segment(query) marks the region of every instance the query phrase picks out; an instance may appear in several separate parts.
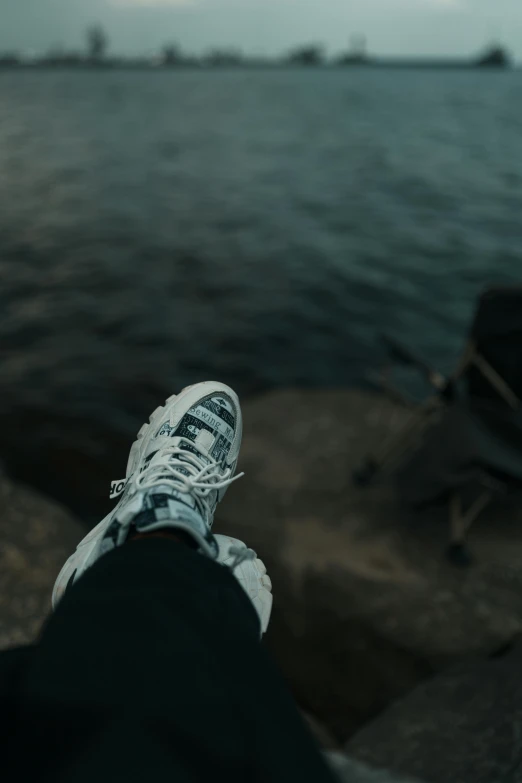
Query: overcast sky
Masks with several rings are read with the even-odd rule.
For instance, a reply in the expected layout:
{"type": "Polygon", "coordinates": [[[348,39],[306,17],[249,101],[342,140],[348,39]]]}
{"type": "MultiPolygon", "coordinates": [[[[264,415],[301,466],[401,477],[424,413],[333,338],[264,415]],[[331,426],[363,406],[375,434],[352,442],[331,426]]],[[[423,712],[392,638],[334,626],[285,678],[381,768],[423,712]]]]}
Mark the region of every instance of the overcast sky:
{"type": "Polygon", "coordinates": [[[345,49],[350,36],[355,33],[366,33],[370,52],[384,55],[466,55],[474,53],[495,38],[506,44],[518,60],[522,60],[522,0],[0,0],[0,51],[14,49],[26,52],[42,52],[54,46],[82,47],[85,27],[94,22],[103,23],[111,39],[111,48],[114,53],[151,53],[168,41],[178,42],[185,50],[200,54],[213,46],[239,47],[250,53],[273,55],[302,42],[322,42],[330,53],[345,49]]]}

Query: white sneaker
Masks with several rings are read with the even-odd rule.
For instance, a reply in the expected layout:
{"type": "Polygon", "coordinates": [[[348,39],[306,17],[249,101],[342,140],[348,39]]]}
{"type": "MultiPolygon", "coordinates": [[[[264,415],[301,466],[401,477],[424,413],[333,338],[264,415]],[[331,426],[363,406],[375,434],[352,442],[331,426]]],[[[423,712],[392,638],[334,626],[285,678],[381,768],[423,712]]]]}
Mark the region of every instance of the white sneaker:
{"type": "Polygon", "coordinates": [[[191,535],[197,543],[199,552],[230,568],[251,599],[260,617],[263,635],[268,627],[272,605],[271,581],[262,562],[253,551],[236,539],[211,533],[215,510],[230,484],[245,474],[234,476],[242,439],[242,418],[239,400],[232,388],[217,382],[204,382],[186,388],[178,395],[173,395],[149,417],[149,423],[140,428],[137,441],[131,446],[125,480],[111,482],[111,498],[122,497],[114,509],[82,541],[61,570],[53,589],[52,604],[53,610],[67,589],[104,554],[125,542],[130,532],[146,533],[162,528],[180,529],[191,535]]]}

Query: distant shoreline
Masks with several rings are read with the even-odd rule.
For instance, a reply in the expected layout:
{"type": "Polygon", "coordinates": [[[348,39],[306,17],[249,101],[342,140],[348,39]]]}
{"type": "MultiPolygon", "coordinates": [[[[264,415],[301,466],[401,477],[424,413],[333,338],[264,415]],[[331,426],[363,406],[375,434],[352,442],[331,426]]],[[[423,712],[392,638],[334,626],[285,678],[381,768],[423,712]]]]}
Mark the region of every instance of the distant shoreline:
{"type": "Polygon", "coordinates": [[[214,64],[210,63],[186,63],[173,65],[152,63],[147,61],[119,62],[111,62],[95,64],[72,62],[66,60],[58,62],[18,63],[0,61],[0,71],[14,70],[27,71],[58,70],[97,71],[101,72],[142,70],[155,71],[209,71],[238,70],[381,70],[389,69],[400,70],[481,70],[509,71],[519,70],[522,66],[518,64],[494,65],[463,61],[396,60],[378,60],[348,63],[328,63],[313,65],[298,63],[262,62],[247,62],[214,64]]]}
{"type": "Polygon", "coordinates": [[[378,56],[368,51],[365,36],[353,36],[349,50],[332,55],[327,54],[325,47],[319,43],[308,43],[299,45],[284,53],[269,55],[254,54],[235,47],[214,47],[201,54],[187,52],[176,43],[168,43],[156,51],[132,55],[111,50],[109,38],[103,27],[97,23],[86,30],[86,48],[76,49],[61,46],[29,55],[22,50],[11,49],[0,51],[0,68],[17,69],[35,69],[64,68],[117,70],[142,69],[162,70],[169,69],[263,69],[312,68],[316,69],[347,68],[457,70],[484,68],[500,70],[510,70],[514,64],[511,53],[499,42],[494,42],[476,55],[460,56],[427,55],[403,56],[378,56]]]}

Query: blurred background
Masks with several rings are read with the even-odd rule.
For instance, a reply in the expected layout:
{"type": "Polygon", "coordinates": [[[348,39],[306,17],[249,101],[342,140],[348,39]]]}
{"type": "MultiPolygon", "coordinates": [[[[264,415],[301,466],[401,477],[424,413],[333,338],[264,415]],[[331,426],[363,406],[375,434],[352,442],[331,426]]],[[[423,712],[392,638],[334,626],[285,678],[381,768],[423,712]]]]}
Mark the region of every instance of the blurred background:
{"type": "Polygon", "coordinates": [[[184,385],[210,378],[232,384],[244,398],[277,387],[364,387],[382,357],[378,334],[385,331],[405,340],[443,372],[455,365],[478,294],[485,284],[517,281],[522,263],[522,6],[514,0],[370,0],[185,0],[128,0],[0,2],[0,457],[8,473],[69,506],[87,526],[110,509],[109,483],[124,475],[129,444],[152,409],[184,385]]]}

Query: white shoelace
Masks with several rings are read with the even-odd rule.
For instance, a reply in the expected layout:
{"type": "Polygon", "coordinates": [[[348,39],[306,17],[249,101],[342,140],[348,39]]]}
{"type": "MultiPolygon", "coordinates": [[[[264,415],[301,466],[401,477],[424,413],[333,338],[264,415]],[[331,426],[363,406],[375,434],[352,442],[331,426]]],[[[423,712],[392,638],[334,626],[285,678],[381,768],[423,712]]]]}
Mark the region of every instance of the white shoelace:
{"type": "Polygon", "coordinates": [[[184,493],[192,493],[200,498],[207,512],[211,513],[206,497],[212,492],[227,487],[244,475],[244,473],[231,477],[231,468],[225,470],[215,461],[205,465],[202,458],[176,445],[163,448],[153,458],[150,465],[135,479],[135,486],[137,490],[149,489],[155,486],[167,484],[184,493]],[[179,468],[185,468],[190,475],[185,475],[179,468]],[[182,459],[170,459],[174,456],[182,457],[182,459]]]}
{"type": "MultiPolygon", "coordinates": [[[[205,508],[209,511],[208,503],[205,499],[210,492],[227,487],[245,474],[243,473],[231,478],[231,468],[223,471],[218,463],[204,464],[198,456],[177,446],[170,446],[161,450],[160,456],[155,455],[151,464],[137,477],[135,485],[138,490],[151,488],[158,485],[168,484],[183,492],[192,492],[202,499],[205,508]],[[187,476],[179,471],[180,467],[186,468],[191,475],[187,476]],[[182,456],[183,460],[171,460],[172,455],[182,456]]],[[[254,560],[258,557],[255,551],[245,546],[240,547],[230,546],[228,554],[235,559],[228,567],[233,571],[243,562],[247,560],[254,560]]]]}

